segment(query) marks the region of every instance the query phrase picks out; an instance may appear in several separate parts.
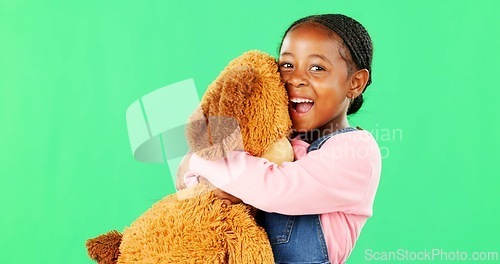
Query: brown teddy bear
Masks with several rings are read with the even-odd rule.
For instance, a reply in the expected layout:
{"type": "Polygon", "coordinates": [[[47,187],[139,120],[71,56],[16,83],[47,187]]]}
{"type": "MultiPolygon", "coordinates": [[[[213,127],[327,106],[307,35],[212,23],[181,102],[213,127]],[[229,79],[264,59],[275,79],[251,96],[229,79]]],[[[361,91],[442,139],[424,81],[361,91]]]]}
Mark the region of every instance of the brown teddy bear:
{"type": "MultiPolygon", "coordinates": [[[[164,198],[155,204],[121,234],[116,230],[87,241],[86,245],[89,256],[100,264],[117,263],[273,263],[272,251],[265,231],[255,223],[253,208],[242,203],[227,205],[217,197],[208,185],[201,183],[185,188],[182,179],[178,182],[178,187],[183,189],[164,198]]],[[[249,51],[230,62],[213,83],[209,85],[201,101],[201,106],[192,115],[186,128],[186,136],[191,151],[207,159],[223,158],[226,152],[232,150],[244,150],[253,155],[265,157],[277,163],[293,160],[293,151],[287,139],[291,124],[288,112],[288,100],[286,91],[280,77],[275,59],[261,51],[249,51]]],[[[182,176],[184,172],[181,167],[178,176],[182,176]]]]}

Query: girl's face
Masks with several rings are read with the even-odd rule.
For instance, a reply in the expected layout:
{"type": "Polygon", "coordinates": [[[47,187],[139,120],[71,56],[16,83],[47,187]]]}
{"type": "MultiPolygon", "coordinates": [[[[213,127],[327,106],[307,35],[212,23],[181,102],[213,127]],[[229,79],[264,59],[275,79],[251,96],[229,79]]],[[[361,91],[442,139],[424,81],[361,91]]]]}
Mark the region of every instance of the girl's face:
{"type": "Polygon", "coordinates": [[[289,31],[284,39],[280,50],[279,65],[280,73],[285,84],[289,97],[289,110],[293,125],[293,129],[298,132],[309,132],[317,128],[320,133],[328,130],[332,131],[348,126],[346,114],[349,103],[348,95],[350,86],[347,64],[340,54],[340,48],[341,38],[333,32],[317,24],[306,22],[289,31]]]}

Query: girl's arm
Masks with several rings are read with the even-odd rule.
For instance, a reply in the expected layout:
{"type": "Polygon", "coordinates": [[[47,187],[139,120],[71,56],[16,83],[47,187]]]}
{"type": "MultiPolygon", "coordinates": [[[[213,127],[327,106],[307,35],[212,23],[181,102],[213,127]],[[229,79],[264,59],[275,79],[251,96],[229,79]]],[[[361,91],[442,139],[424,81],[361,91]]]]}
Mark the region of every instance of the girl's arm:
{"type": "Polygon", "coordinates": [[[244,152],[233,151],[224,159],[213,161],[204,160],[195,155],[191,158],[189,167],[191,173],[203,176],[220,189],[239,198],[248,204],[265,211],[291,215],[318,214],[340,211],[344,212],[371,215],[371,208],[380,176],[381,163],[380,152],[377,144],[371,135],[364,131],[358,131],[336,135],[327,141],[321,149],[309,153],[304,157],[294,162],[286,162],[279,166],[265,159],[251,156],[244,152]]]}

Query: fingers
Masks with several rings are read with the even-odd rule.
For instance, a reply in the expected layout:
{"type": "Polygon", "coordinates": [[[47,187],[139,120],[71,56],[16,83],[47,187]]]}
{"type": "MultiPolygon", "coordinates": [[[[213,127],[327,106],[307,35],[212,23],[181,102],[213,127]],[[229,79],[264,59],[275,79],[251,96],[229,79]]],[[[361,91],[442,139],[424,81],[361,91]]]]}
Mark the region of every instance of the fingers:
{"type": "Polygon", "coordinates": [[[233,202],[227,199],[221,199],[224,204],[227,205],[232,205],[233,203],[233,202]]]}
{"type": "Polygon", "coordinates": [[[222,199],[224,204],[229,205],[235,204],[242,203],[242,200],[228,193],[227,193],[211,184],[209,181],[202,177],[201,178],[200,176],[199,181],[203,183],[208,184],[213,191],[216,196],[220,199],[222,199]]]}
{"type": "Polygon", "coordinates": [[[220,199],[222,199],[225,204],[228,205],[237,204],[243,202],[240,199],[219,189],[215,189],[214,192],[216,196],[220,199]]]}

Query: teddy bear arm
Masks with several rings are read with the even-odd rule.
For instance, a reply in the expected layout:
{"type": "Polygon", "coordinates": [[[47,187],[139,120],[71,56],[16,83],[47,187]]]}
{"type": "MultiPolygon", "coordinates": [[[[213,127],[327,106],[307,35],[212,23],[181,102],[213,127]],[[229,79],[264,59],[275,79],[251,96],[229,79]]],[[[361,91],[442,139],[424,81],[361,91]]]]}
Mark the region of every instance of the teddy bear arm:
{"type": "Polygon", "coordinates": [[[269,150],[262,155],[262,157],[268,159],[268,160],[277,164],[280,165],[284,162],[291,162],[294,160],[294,156],[293,149],[287,137],[284,137],[279,140],[271,146],[269,150]]]}

